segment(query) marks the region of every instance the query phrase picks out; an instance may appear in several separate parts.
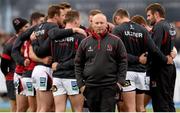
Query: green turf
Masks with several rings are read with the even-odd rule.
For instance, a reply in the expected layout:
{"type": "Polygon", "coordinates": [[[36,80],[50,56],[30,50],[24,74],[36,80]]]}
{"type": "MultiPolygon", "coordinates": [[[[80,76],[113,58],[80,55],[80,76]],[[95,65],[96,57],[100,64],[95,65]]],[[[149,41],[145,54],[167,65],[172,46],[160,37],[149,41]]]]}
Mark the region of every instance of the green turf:
{"type": "Polygon", "coordinates": [[[4,109],[0,108],[0,112],[10,112],[10,109],[4,109]]]}
{"type": "MultiPolygon", "coordinates": [[[[149,112],[153,112],[153,109],[146,109],[148,113],[149,112]]],[[[176,112],[180,112],[180,108],[176,108],[176,112]]]]}

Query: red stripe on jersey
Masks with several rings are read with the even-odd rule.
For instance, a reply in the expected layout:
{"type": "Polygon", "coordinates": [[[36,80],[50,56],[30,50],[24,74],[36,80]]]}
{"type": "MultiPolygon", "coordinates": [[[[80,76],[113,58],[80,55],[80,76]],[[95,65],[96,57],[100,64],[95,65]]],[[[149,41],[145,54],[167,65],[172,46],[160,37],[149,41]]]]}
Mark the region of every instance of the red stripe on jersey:
{"type": "Polygon", "coordinates": [[[8,54],[4,54],[4,53],[0,55],[1,57],[7,60],[11,60],[11,58],[8,54]]]}
{"type": "Polygon", "coordinates": [[[76,40],[75,43],[75,48],[77,51],[78,47],[78,40],[76,40]]]}
{"type": "Polygon", "coordinates": [[[24,71],[24,66],[18,65],[16,65],[15,72],[19,74],[22,74],[24,71]]]}
{"type": "Polygon", "coordinates": [[[6,76],[6,78],[5,76],[6,80],[13,80],[14,73],[13,72],[9,72],[6,76]]]}
{"type": "Polygon", "coordinates": [[[168,36],[168,32],[165,32],[165,35],[162,41],[162,45],[166,44],[168,36]]]}
{"type": "Polygon", "coordinates": [[[32,71],[36,65],[36,62],[35,62],[30,59],[30,64],[28,66],[24,67],[24,70],[26,71],[29,70],[27,71],[32,71]]]}

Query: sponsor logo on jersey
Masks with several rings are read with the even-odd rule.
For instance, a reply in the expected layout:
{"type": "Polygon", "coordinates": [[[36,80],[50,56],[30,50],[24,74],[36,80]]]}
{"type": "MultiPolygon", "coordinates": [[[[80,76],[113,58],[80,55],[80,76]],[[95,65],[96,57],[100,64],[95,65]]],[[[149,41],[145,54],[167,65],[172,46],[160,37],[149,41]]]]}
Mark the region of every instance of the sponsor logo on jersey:
{"type": "Polygon", "coordinates": [[[45,30],[43,29],[44,30],[39,30],[34,32],[36,37],[37,37],[41,36],[45,34],[45,30]]]}
{"type": "Polygon", "coordinates": [[[67,37],[67,38],[60,40],[55,40],[55,43],[62,42],[74,42],[74,37],[67,37]]]}
{"type": "Polygon", "coordinates": [[[129,36],[139,38],[143,38],[143,34],[141,33],[130,31],[124,31],[124,35],[127,36],[129,36]]]}

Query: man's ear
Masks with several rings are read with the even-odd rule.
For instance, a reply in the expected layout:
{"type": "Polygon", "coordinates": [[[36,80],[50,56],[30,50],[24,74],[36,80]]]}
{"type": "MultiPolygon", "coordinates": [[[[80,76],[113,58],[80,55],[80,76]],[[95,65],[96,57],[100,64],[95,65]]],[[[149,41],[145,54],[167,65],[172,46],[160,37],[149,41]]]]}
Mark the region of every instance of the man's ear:
{"type": "Polygon", "coordinates": [[[114,24],[117,22],[118,18],[118,16],[115,16],[114,19],[114,24]]]}
{"type": "Polygon", "coordinates": [[[54,18],[58,18],[59,16],[60,15],[56,14],[55,13],[54,18]]]}
{"type": "Polygon", "coordinates": [[[155,18],[159,17],[159,13],[156,11],[155,13],[154,11],[154,16],[155,18]]]}
{"type": "Polygon", "coordinates": [[[113,24],[116,24],[114,25],[118,24],[118,22],[121,17],[119,16],[115,16],[113,20],[113,24]]]}

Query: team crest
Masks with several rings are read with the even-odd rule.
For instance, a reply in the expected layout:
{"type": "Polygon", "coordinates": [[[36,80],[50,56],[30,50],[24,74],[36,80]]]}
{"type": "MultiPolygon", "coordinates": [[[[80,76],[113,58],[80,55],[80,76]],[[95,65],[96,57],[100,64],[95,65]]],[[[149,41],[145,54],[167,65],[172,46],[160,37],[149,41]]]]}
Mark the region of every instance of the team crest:
{"type": "Polygon", "coordinates": [[[14,22],[16,25],[20,24],[20,21],[17,19],[15,19],[14,22]]]}
{"type": "Polygon", "coordinates": [[[93,52],[93,50],[91,46],[89,46],[88,51],[89,52],[93,52]]]}
{"type": "Polygon", "coordinates": [[[112,47],[109,43],[107,46],[107,51],[112,51],[112,47]]]}
{"type": "Polygon", "coordinates": [[[126,80],[124,86],[125,87],[127,87],[131,85],[131,84],[130,80],[126,80]]]}
{"type": "Polygon", "coordinates": [[[54,84],[51,88],[52,93],[53,92],[56,92],[57,90],[57,86],[55,85],[54,84]]]}

